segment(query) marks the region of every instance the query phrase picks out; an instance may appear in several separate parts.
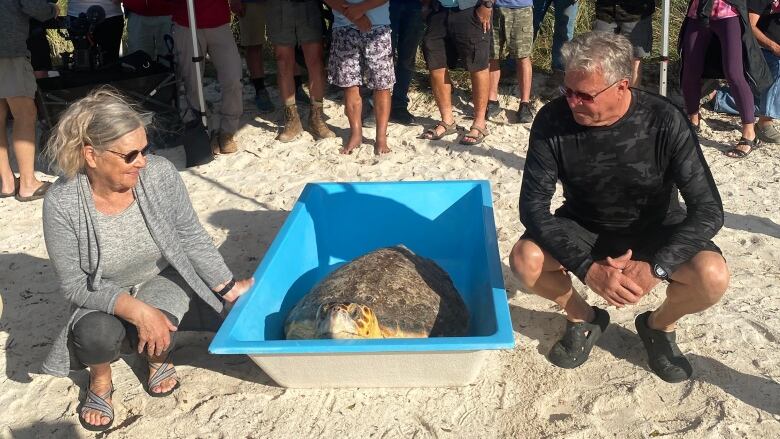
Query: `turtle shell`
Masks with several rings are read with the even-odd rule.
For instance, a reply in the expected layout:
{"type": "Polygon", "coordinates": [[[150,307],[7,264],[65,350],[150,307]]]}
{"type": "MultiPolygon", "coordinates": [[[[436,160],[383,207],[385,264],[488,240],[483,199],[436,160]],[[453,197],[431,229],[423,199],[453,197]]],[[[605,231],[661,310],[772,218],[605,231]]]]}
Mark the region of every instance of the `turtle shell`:
{"type": "Polygon", "coordinates": [[[418,256],[402,245],[379,249],[366,254],[340,267],[321,280],[293,309],[288,316],[285,325],[285,332],[288,339],[315,338],[315,319],[320,305],[330,302],[354,302],[370,307],[376,316],[384,337],[464,336],[468,329],[469,315],[465,304],[448,274],[432,260],[418,256]]]}

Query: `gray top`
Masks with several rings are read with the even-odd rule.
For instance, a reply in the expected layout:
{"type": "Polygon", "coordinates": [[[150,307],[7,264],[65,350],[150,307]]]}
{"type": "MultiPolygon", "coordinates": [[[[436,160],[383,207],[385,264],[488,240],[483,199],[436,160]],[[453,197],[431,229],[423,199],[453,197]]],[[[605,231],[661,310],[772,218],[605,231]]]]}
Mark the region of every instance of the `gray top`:
{"type": "MultiPolygon", "coordinates": [[[[62,292],[72,304],[73,313],[61,331],[43,365],[43,372],[65,377],[69,371],[69,355],[67,347],[67,336],[71,323],[87,312],[95,310],[113,314],[115,303],[120,293],[128,290],[104,277],[105,259],[102,236],[92,195],[86,175],[80,174],[70,179],[59,178],[47,192],[43,207],[43,226],[45,243],[62,292]]],[[[210,237],[202,227],[192,206],[184,183],[173,165],[163,157],[149,156],[147,166],[142,170],[134,192],[139,208],[152,238],[166,260],[201,298],[218,312],[222,312],[222,304],[211,289],[233,277],[210,237]]]]}
{"type": "Polygon", "coordinates": [[[102,232],[101,248],[103,252],[103,278],[128,289],[149,280],[166,268],[168,264],[157,245],[154,241],[147,227],[137,202],[134,200],[131,205],[122,212],[115,215],[107,215],[97,211],[98,227],[102,232]]]}
{"type": "Polygon", "coordinates": [[[55,17],[55,5],[43,0],[0,0],[0,42],[0,57],[24,57],[29,55],[26,43],[29,31],[29,18],[45,21],[55,17]]]}

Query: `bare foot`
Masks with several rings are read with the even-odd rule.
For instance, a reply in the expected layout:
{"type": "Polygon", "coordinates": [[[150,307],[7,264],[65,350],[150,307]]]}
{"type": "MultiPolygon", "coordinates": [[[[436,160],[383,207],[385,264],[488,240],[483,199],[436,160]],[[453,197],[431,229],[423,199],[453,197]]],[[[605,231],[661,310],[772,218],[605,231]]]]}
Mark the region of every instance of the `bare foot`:
{"type": "Polygon", "coordinates": [[[362,133],[359,137],[351,136],[349,140],[346,145],[342,147],[339,151],[340,154],[352,154],[354,150],[360,146],[362,142],[362,133]]]}
{"type": "Polygon", "coordinates": [[[386,154],[391,152],[390,148],[387,146],[387,142],[385,138],[381,140],[377,139],[377,140],[374,147],[374,154],[377,155],[386,154]]]}
{"type": "MultiPolygon", "coordinates": [[[[110,365],[103,365],[102,367],[90,367],[90,390],[105,400],[108,404],[112,404],[111,392],[112,388],[110,365]]],[[[96,426],[105,425],[111,422],[111,418],[107,417],[100,411],[92,409],[83,409],[80,414],[86,423],[96,426]]]]}

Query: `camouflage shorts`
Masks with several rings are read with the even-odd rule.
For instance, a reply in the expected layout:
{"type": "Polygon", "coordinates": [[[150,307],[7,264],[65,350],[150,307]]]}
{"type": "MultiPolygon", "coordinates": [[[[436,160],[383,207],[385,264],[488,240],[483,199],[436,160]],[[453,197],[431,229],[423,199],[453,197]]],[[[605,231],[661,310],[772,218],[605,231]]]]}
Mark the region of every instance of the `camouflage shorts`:
{"type": "Polygon", "coordinates": [[[491,59],[499,59],[510,58],[517,59],[529,57],[531,55],[533,44],[533,8],[529,6],[521,8],[495,8],[493,15],[493,40],[491,48],[491,59]]]}

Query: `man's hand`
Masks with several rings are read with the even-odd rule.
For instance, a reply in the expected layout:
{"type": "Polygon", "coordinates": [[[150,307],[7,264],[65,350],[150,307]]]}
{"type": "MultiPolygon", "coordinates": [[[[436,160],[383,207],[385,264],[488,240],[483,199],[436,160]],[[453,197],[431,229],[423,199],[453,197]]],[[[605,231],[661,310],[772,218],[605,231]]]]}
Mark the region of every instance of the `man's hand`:
{"type": "Polygon", "coordinates": [[[619,308],[625,305],[637,303],[643,295],[642,288],[627,276],[622,273],[620,269],[609,265],[606,261],[597,261],[591,265],[586,275],[585,280],[586,285],[602,297],[610,304],[619,308]]]}
{"type": "Polygon", "coordinates": [[[639,286],[642,290],[642,296],[650,292],[661,280],[652,275],[652,268],[649,263],[643,261],[631,260],[632,252],[630,249],[625,254],[618,258],[607,257],[606,261],[609,266],[621,270],[622,274],[626,276],[639,286]]]}
{"type": "Polygon", "coordinates": [[[491,27],[492,19],[492,8],[487,8],[480,5],[476,10],[476,14],[482,25],[483,33],[487,33],[491,27]]]}
{"type": "Polygon", "coordinates": [[[176,331],[177,329],[160,310],[146,304],[139,303],[139,308],[135,314],[135,318],[131,322],[136,326],[138,334],[138,353],[143,353],[146,349],[148,356],[160,356],[170,345],[170,332],[176,331]]]}
{"type": "Polygon", "coordinates": [[[230,0],[229,3],[231,12],[235,15],[239,17],[243,17],[245,15],[246,9],[245,5],[244,4],[241,0],[230,0]]]}

